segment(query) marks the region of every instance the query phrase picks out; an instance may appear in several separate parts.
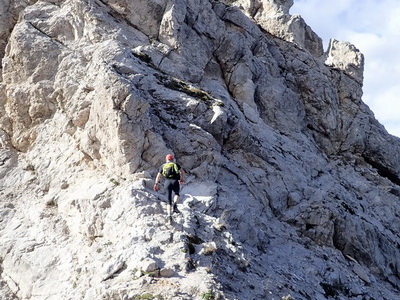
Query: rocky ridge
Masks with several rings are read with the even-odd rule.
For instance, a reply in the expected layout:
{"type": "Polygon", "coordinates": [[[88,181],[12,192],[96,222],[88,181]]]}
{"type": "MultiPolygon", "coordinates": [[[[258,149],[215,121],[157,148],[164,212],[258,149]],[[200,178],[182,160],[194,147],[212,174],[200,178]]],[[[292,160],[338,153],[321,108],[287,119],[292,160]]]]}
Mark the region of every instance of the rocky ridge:
{"type": "Polygon", "coordinates": [[[0,10],[0,54],[2,58],[0,90],[0,294],[3,299],[363,299],[396,299],[400,286],[399,184],[400,178],[399,139],[388,134],[362,100],[363,56],[352,44],[332,40],[325,54],[320,39],[300,17],[288,14],[293,1],[138,0],[54,0],[50,1],[5,1],[0,10]],[[165,194],[152,191],[153,179],[165,154],[174,153],[189,175],[182,189],[182,200],[173,225],[167,225],[165,218],[165,194]]]}

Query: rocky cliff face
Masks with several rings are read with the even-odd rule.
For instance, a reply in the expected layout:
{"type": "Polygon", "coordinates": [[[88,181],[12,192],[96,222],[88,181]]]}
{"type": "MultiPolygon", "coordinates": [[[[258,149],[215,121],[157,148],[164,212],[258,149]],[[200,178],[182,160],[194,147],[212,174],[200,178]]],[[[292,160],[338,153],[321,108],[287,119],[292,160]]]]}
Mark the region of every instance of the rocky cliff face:
{"type": "Polygon", "coordinates": [[[6,1],[0,9],[0,54],[2,58],[0,90],[0,294],[2,299],[323,299],[397,299],[400,287],[400,186],[400,140],[387,133],[362,101],[363,55],[351,44],[332,40],[327,52],[323,53],[321,40],[300,17],[288,14],[293,1],[271,0],[256,1],[170,0],[130,1],[98,0],[6,1]],[[153,180],[166,153],[173,153],[188,173],[173,225],[168,225],[165,218],[166,194],[152,191],[153,180]]]}

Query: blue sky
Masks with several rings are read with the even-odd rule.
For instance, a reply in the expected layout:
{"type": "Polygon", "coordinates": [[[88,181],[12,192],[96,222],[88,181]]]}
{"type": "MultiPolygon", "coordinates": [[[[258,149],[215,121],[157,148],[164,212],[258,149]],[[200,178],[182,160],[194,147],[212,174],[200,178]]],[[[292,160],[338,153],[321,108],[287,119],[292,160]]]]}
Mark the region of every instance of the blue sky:
{"type": "Polygon", "coordinates": [[[333,1],[319,0],[294,0],[294,4],[289,13],[301,15],[308,25],[322,38],[325,51],[331,38],[352,43],[364,54],[365,58],[363,101],[371,108],[379,122],[383,124],[389,133],[400,137],[400,0],[337,0],[333,1]]]}

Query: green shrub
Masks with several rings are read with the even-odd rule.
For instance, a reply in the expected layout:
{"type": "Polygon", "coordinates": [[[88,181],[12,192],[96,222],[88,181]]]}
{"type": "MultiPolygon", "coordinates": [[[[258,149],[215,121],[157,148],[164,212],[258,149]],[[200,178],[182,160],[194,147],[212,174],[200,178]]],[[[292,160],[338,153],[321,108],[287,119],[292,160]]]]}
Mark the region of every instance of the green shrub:
{"type": "Polygon", "coordinates": [[[141,295],[136,295],[131,299],[134,300],[161,300],[165,299],[160,295],[157,295],[155,296],[149,293],[145,293],[141,295]]]}
{"type": "Polygon", "coordinates": [[[215,293],[213,291],[209,291],[207,292],[202,294],[202,299],[207,300],[215,300],[215,293]]]}

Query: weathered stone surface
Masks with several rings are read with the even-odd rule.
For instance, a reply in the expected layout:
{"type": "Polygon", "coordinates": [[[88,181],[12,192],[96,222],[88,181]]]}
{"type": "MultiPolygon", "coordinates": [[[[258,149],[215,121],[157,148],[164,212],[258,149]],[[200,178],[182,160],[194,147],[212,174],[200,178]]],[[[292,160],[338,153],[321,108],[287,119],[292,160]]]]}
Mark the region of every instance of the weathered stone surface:
{"type": "Polygon", "coordinates": [[[354,78],[357,81],[361,83],[363,82],[364,58],[360,51],[353,45],[347,42],[342,42],[332,39],[330,42],[327,53],[327,57],[325,63],[329,66],[342,70],[347,74],[354,78]]]}
{"type": "Polygon", "coordinates": [[[251,0],[240,0],[238,1],[226,0],[222,2],[239,7],[244,10],[244,12],[256,21],[260,25],[262,29],[271,34],[293,43],[306,50],[316,57],[321,57],[323,54],[323,49],[322,40],[305,22],[300,15],[289,15],[289,9],[293,4],[293,0],[280,1],[272,0],[259,0],[255,1],[251,0]]]}
{"type": "Polygon", "coordinates": [[[135,299],[142,296],[167,299],[202,299],[213,296],[222,299],[359,299],[365,295],[373,299],[396,299],[400,286],[399,245],[400,147],[399,139],[389,135],[362,101],[363,56],[353,45],[333,40],[324,56],[321,41],[299,16],[289,16],[292,1],[180,1],[99,1],[9,1],[0,11],[0,51],[2,57],[0,99],[0,299],[135,299]],[[165,191],[153,192],[154,177],[167,152],[173,154],[188,173],[173,224],[167,224],[165,191]]]}

